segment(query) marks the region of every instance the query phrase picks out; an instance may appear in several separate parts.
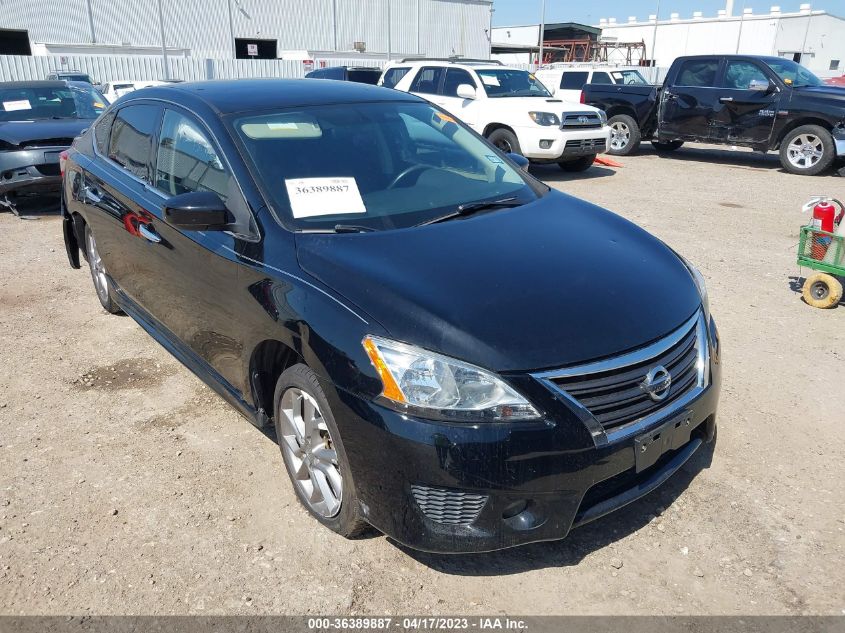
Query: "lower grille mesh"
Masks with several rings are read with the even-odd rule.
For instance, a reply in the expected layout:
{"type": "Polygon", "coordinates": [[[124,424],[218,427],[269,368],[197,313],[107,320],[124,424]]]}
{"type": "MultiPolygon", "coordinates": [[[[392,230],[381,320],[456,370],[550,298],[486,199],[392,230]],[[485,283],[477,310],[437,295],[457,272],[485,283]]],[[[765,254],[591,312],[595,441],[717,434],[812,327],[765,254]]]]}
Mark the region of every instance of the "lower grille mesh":
{"type": "Polygon", "coordinates": [[[411,485],[411,492],[414,499],[427,518],[438,523],[448,525],[469,525],[476,519],[487,500],[487,495],[417,485],[411,485]]]}

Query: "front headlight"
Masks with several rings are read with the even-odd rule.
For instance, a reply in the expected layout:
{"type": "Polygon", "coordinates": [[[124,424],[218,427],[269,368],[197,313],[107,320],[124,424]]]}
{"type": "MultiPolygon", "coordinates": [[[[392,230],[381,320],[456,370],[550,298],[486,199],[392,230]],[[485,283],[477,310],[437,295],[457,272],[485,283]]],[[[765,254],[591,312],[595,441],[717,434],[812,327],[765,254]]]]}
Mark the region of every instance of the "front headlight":
{"type": "Polygon", "coordinates": [[[528,112],[529,116],[536,124],[544,126],[560,126],[560,120],[556,114],[547,112],[528,112]]]}
{"type": "Polygon", "coordinates": [[[709,298],[704,277],[700,271],[686,259],[679,256],[688,269],[696,285],[701,298],[704,313],[709,316],[709,298]]]}
{"type": "Polygon", "coordinates": [[[482,421],[495,422],[536,419],[541,416],[530,403],[495,375],[482,369],[455,359],[408,345],[373,336],[366,336],[362,343],[382,382],[381,400],[396,410],[434,419],[471,422],[482,421]]]}
{"type": "Polygon", "coordinates": [[[607,113],[603,110],[599,109],[598,112],[599,117],[602,125],[607,125],[608,120],[607,113]]]}

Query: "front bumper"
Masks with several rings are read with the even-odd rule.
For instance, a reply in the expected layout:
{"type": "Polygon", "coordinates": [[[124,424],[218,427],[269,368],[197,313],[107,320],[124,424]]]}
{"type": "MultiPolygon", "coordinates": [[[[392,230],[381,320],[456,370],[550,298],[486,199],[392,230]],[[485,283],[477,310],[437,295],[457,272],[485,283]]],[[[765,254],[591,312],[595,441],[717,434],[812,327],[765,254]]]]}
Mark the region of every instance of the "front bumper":
{"type": "Polygon", "coordinates": [[[587,155],[593,155],[607,151],[611,132],[609,127],[578,130],[561,129],[557,127],[535,125],[515,128],[522,154],[528,158],[537,161],[555,162],[587,155]]]}
{"type": "Polygon", "coordinates": [[[23,193],[56,194],[60,191],[61,179],[59,168],[59,154],[68,147],[46,147],[34,149],[5,151],[0,152],[0,194],[11,192],[23,193]]]}
{"type": "MultiPolygon", "coordinates": [[[[574,411],[560,406],[543,421],[503,424],[459,425],[412,418],[324,384],[344,441],[362,513],[372,525],[404,545],[421,550],[447,553],[491,551],[533,542],[563,539],[573,527],[581,526],[650,493],[680,468],[695,452],[714,438],[721,372],[717,353],[710,358],[710,384],[683,409],[690,422],[690,441],[667,451],[655,464],[637,473],[635,451],[639,434],[598,444],[574,411]]],[[[644,431],[652,431],[677,415],[677,410],[644,431]]],[[[548,390],[537,386],[533,401],[548,390]]]]}

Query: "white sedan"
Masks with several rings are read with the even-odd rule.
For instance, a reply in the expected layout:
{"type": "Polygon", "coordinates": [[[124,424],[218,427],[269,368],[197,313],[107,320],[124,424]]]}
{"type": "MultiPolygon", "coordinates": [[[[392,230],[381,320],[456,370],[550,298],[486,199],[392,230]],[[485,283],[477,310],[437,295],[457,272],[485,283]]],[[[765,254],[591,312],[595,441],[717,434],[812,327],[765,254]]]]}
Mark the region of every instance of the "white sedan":
{"type": "Polygon", "coordinates": [[[169,82],[155,80],[147,81],[121,80],[107,82],[103,87],[102,93],[110,103],[114,103],[118,98],[132,91],[147,87],[163,85],[169,82]]]}

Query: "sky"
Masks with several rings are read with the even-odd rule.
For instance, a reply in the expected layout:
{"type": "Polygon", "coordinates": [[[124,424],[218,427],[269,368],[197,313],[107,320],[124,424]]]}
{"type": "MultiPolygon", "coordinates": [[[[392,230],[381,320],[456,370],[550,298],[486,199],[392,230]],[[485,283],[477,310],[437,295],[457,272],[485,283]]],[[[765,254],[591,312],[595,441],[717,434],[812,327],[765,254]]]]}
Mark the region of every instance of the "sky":
{"type": "MultiPolygon", "coordinates": [[[[628,16],[636,16],[642,21],[656,12],[658,0],[546,0],[546,22],[576,22],[590,25],[597,24],[600,18],[616,17],[619,22],[627,22],[628,16]]],[[[510,26],[539,23],[541,0],[494,0],[493,26],[510,26]]],[[[780,6],[783,12],[796,12],[803,1],[811,3],[814,9],[823,9],[838,15],[845,15],[845,0],[735,0],[735,15],[741,14],[743,6],[753,9],[754,13],[768,13],[770,6],[780,6]]],[[[679,12],[682,18],[691,18],[693,11],[703,11],[705,16],[715,16],[717,11],[725,7],[725,0],[660,0],[660,19],[667,18],[671,12],[679,12]]]]}

